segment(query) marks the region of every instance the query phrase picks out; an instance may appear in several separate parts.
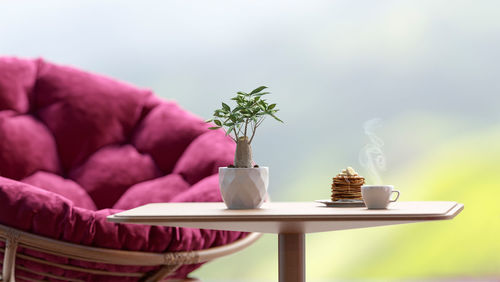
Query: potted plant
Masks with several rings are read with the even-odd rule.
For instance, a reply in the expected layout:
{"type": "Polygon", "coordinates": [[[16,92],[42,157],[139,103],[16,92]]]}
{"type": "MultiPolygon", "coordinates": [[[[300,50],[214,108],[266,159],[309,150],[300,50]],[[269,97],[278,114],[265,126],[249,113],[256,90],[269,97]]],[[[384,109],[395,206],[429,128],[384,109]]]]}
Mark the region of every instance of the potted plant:
{"type": "Polygon", "coordinates": [[[236,144],[236,148],[234,160],[234,165],[219,168],[219,181],[222,197],[226,205],[230,209],[244,209],[259,208],[267,196],[267,189],[269,178],[268,167],[260,167],[253,162],[251,144],[254,139],[257,128],[260,126],[267,116],[269,116],[280,122],[283,122],[275,115],[279,111],[276,107],[276,104],[270,104],[262,97],[270,92],[265,92],[266,86],[261,86],[248,93],[239,91],[231,100],[235,101],[236,105],[233,109],[226,103],[222,103],[222,108],[214,110],[213,118],[207,121],[216,125],[209,128],[215,130],[222,128],[225,130],[226,135],[231,137],[236,144]]]}

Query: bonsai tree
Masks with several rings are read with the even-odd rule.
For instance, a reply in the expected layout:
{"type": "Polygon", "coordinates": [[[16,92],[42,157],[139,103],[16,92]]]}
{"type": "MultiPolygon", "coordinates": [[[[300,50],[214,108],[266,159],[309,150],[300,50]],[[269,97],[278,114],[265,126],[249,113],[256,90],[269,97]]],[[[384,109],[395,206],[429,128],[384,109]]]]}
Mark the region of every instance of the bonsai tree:
{"type": "Polygon", "coordinates": [[[270,104],[261,97],[271,93],[263,91],[268,88],[265,86],[260,86],[249,93],[241,92],[237,92],[237,95],[230,99],[236,102],[236,106],[232,109],[229,105],[223,102],[222,108],[214,110],[213,118],[206,122],[213,122],[216,126],[209,128],[215,130],[221,128],[225,130],[226,135],[231,137],[237,143],[234,161],[235,168],[252,168],[252,155],[251,144],[254,138],[257,129],[268,115],[280,122],[284,122],[275,115],[279,110],[276,108],[276,104],[270,104]]]}

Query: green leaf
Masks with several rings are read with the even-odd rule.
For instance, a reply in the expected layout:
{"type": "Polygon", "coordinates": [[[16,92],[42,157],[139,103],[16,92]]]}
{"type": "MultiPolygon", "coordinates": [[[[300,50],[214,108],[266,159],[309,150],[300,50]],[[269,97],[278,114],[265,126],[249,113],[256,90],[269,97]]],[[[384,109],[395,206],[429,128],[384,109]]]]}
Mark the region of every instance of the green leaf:
{"type": "Polygon", "coordinates": [[[213,121],[213,119],[209,119],[204,121],[206,122],[204,123],[209,123],[213,121]]]}
{"type": "Polygon", "coordinates": [[[275,115],[278,110],[276,104],[269,104],[262,96],[271,93],[265,91],[266,86],[261,86],[248,93],[239,91],[235,97],[230,98],[230,100],[235,101],[235,105],[233,109],[227,104],[223,102],[222,104],[222,108],[216,109],[212,118],[206,121],[215,123],[215,126],[209,128],[213,130],[223,128],[226,134],[234,133],[241,129],[247,122],[251,122],[254,126],[261,123],[266,116],[270,115],[279,122],[284,122],[275,115]]]}
{"type": "Polygon", "coordinates": [[[254,94],[260,92],[265,89],[269,87],[266,86],[261,86],[257,88],[250,92],[250,94],[254,94]]]}
{"type": "Polygon", "coordinates": [[[284,122],[276,116],[274,114],[270,113],[271,116],[278,121],[282,123],[284,122]]]}

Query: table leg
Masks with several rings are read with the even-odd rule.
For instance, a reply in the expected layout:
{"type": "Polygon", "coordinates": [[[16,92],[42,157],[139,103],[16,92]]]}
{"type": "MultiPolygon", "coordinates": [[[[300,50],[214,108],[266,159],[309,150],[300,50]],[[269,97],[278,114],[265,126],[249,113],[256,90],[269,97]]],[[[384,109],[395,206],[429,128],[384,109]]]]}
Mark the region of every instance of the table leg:
{"type": "Polygon", "coordinates": [[[279,282],[305,282],[305,234],[303,233],[280,234],[278,235],[279,245],[279,282]]]}

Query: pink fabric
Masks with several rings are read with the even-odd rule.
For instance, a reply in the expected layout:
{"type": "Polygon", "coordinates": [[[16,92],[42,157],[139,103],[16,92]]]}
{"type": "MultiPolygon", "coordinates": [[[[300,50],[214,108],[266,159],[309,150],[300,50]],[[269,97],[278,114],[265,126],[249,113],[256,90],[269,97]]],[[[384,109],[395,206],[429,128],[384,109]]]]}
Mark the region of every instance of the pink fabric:
{"type": "Polygon", "coordinates": [[[165,173],[170,173],[174,167],[177,161],[184,151],[195,138],[203,133],[208,131],[207,125],[200,119],[184,111],[173,103],[164,103],[156,108],[140,123],[132,141],[139,151],[151,155],[160,168],[165,173]]]}
{"type": "Polygon", "coordinates": [[[15,58],[2,58],[0,76],[0,101],[0,110],[13,110],[20,113],[26,113],[29,108],[29,96],[32,91],[35,84],[37,65],[36,61],[28,60],[22,60],[15,58]]]}
{"type": "Polygon", "coordinates": [[[198,137],[192,142],[178,161],[172,173],[177,173],[183,176],[189,184],[193,184],[199,181],[204,177],[218,172],[218,168],[227,166],[233,163],[234,153],[234,142],[221,131],[209,131],[198,137]],[[198,157],[203,155],[203,158],[198,157]]]}
{"type": "Polygon", "coordinates": [[[50,171],[56,173],[60,171],[59,161],[54,139],[52,135],[45,125],[30,115],[19,115],[15,112],[11,111],[0,111],[0,175],[18,180],[25,177],[34,172],[40,170],[50,171]]]}
{"type": "Polygon", "coordinates": [[[203,200],[207,202],[209,201],[212,202],[222,201],[221,197],[220,192],[210,188],[214,186],[214,185],[218,185],[218,173],[213,175],[205,178],[192,186],[196,189],[190,189],[183,192],[177,195],[171,199],[171,202],[200,202],[201,199],[211,199],[209,200],[203,200]]]}
{"type": "Polygon", "coordinates": [[[101,149],[93,154],[80,166],[70,171],[69,177],[81,185],[90,195],[98,208],[112,207],[113,205],[129,187],[137,183],[155,178],[161,176],[161,173],[150,156],[141,154],[131,145],[126,145],[122,146],[108,146],[101,149]]]}
{"type": "Polygon", "coordinates": [[[33,98],[34,109],[39,117],[48,127],[54,135],[58,148],[60,158],[64,168],[68,169],[79,164],[98,149],[107,145],[127,142],[140,117],[143,106],[147,101],[150,92],[104,77],[80,71],[73,68],[60,66],[39,61],[38,75],[34,89],[33,98]]]}
{"type": "Polygon", "coordinates": [[[171,174],[163,177],[140,183],[129,188],[114,206],[115,209],[129,209],[149,203],[164,202],[169,202],[177,195],[182,193],[190,188],[189,184],[179,175],[175,174],[171,174]]]}
{"type": "Polygon", "coordinates": [[[58,175],[42,171],[39,171],[34,174],[28,177],[21,180],[23,182],[54,193],[62,196],[72,201],[75,207],[80,207],[86,209],[92,210],[96,210],[96,206],[85,190],[75,182],[69,179],[65,179],[58,175]]]}
{"type": "MultiPolygon", "coordinates": [[[[221,201],[217,178],[218,167],[232,163],[235,144],[220,132],[209,131],[202,120],[180,108],[177,104],[157,99],[151,92],[101,76],[68,67],[55,65],[41,60],[28,60],[12,58],[0,58],[0,177],[0,218],[1,224],[56,239],[84,245],[116,249],[157,252],[197,250],[226,244],[246,235],[239,232],[233,232],[120,224],[109,223],[106,219],[107,215],[152,202],[207,201],[221,201]]],[[[47,260],[100,269],[127,271],[149,271],[155,268],[100,264],[62,258],[24,249],[19,250],[47,260]]],[[[34,270],[47,267],[56,274],[91,281],[113,281],[112,277],[105,277],[52,268],[20,259],[18,263],[34,270]]],[[[175,277],[184,277],[200,265],[187,265],[176,271],[175,277]]],[[[29,278],[42,279],[31,275],[25,273],[29,278]]]]}

